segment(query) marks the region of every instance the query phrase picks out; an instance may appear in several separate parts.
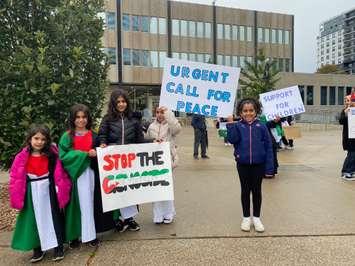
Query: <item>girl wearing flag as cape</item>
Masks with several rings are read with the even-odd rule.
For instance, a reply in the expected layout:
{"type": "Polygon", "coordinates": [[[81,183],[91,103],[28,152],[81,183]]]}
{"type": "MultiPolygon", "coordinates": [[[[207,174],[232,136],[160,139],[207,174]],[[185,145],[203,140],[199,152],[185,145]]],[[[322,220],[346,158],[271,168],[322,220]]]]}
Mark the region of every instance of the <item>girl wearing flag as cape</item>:
{"type": "Polygon", "coordinates": [[[80,246],[79,237],[83,243],[89,242],[89,246],[95,246],[99,243],[96,237],[97,232],[109,230],[114,227],[112,213],[102,213],[102,207],[99,180],[97,168],[96,151],[95,149],[96,137],[95,133],[91,130],[92,120],[88,107],[82,104],[77,104],[71,107],[69,122],[69,130],[62,135],[59,144],[60,158],[65,168],[68,172],[73,182],[73,187],[70,201],[65,212],[66,232],[66,240],[69,241],[69,247],[74,248],[80,246]]]}
{"type": "Polygon", "coordinates": [[[53,261],[57,261],[64,258],[63,242],[64,242],[64,223],[62,210],[69,201],[71,184],[68,175],[64,170],[58,156],[58,150],[56,146],[51,144],[50,132],[47,126],[40,125],[34,125],[30,128],[25,142],[25,146],[16,156],[10,170],[10,180],[9,184],[10,200],[11,207],[20,211],[18,215],[16,225],[13,235],[11,247],[16,250],[27,251],[33,249],[33,255],[29,262],[34,263],[42,260],[47,250],[54,248],[54,254],[53,261]]]}

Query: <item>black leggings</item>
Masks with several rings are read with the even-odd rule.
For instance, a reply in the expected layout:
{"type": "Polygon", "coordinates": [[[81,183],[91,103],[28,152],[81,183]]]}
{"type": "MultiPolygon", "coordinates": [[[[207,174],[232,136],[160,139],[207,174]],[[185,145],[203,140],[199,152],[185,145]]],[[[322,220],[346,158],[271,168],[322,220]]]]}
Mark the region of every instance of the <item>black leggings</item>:
{"type": "Polygon", "coordinates": [[[254,164],[250,165],[246,164],[237,164],[237,168],[239,176],[241,187],[241,200],[243,211],[243,217],[250,217],[250,193],[252,193],[253,207],[253,217],[260,217],[261,204],[262,200],[262,193],[261,186],[263,178],[265,174],[265,164],[254,164]]]}

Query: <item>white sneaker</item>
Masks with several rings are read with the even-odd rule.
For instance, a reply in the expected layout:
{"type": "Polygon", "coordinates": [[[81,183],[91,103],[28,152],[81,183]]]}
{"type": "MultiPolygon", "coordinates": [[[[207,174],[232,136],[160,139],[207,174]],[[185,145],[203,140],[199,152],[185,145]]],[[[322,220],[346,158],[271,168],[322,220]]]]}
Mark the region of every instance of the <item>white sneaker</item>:
{"type": "Polygon", "coordinates": [[[263,225],[259,217],[253,217],[253,224],[256,232],[264,232],[264,230],[265,230],[263,225]]]}
{"type": "Polygon", "coordinates": [[[241,230],[244,231],[249,232],[250,230],[251,225],[251,221],[250,217],[243,217],[243,219],[241,225],[241,230]]]}

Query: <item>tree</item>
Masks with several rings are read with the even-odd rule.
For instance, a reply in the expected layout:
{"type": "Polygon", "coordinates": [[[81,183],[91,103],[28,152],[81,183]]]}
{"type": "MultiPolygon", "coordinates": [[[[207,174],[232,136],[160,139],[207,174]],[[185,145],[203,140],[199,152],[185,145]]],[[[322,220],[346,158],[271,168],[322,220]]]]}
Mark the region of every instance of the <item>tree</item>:
{"type": "Polygon", "coordinates": [[[66,128],[66,120],[70,106],[76,103],[82,103],[88,105],[91,110],[94,119],[99,117],[103,102],[104,90],[107,86],[106,78],[107,68],[107,58],[103,52],[101,42],[103,34],[103,21],[96,15],[102,10],[103,0],[24,0],[20,1],[4,0],[0,2],[0,128],[0,167],[7,170],[12,159],[23,143],[26,132],[31,123],[44,123],[51,129],[53,140],[57,142],[59,137],[66,128]]]}
{"type": "Polygon", "coordinates": [[[316,73],[323,74],[347,74],[346,71],[345,71],[336,65],[334,64],[327,64],[325,65],[324,65],[319,68],[318,68],[316,73]]]}
{"type": "Polygon", "coordinates": [[[267,58],[265,56],[262,50],[260,50],[256,58],[258,63],[256,65],[245,60],[245,68],[242,68],[241,73],[240,86],[241,84],[241,92],[242,97],[250,97],[258,99],[260,94],[274,89],[276,84],[280,78],[277,77],[279,71],[276,66],[276,61],[271,61],[267,58]]]}

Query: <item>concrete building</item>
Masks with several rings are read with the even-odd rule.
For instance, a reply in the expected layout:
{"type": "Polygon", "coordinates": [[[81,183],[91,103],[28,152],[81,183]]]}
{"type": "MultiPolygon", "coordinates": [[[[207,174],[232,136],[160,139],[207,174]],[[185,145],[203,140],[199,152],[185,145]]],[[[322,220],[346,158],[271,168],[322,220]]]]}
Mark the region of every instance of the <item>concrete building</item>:
{"type": "Polygon", "coordinates": [[[201,62],[243,67],[246,61],[256,63],[256,55],[261,48],[267,57],[277,60],[280,70],[292,73],[294,64],[294,17],[290,15],[197,4],[162,0],[107,0],[104,17],[106,25],[103,42],[106,51],[110,58],[109,78],[112,88],[117,87],[125,88],[132,96],[134,108],[140,111],[146,107],[151,108],[158,104],[163,66],[165,57],[173,57],[201,62]]]}
{"type": "Polygon", "coordinates": [[[317,37],[317,69],[328,64],[333,64],[341,66],[346,72],[353,73],[355,69],[355,9],[345,12],[326,21],[320,24],[319,30],[319,34],[317,37]]]}
{"type": "Polygon", "coordinates": [[[345,96],[350,94],[355,82],[355,75],[339,74],[318,74],[296,73],[287,73],[283,72],[279,74],[281,78],[277,85],[277,89],[298,85],[300,90],[301,96],[306,109],[306,113],[302,114],[297,118],[304,122],[327,123],[337,123],[338,116],[343,107],[345,96]]]}

